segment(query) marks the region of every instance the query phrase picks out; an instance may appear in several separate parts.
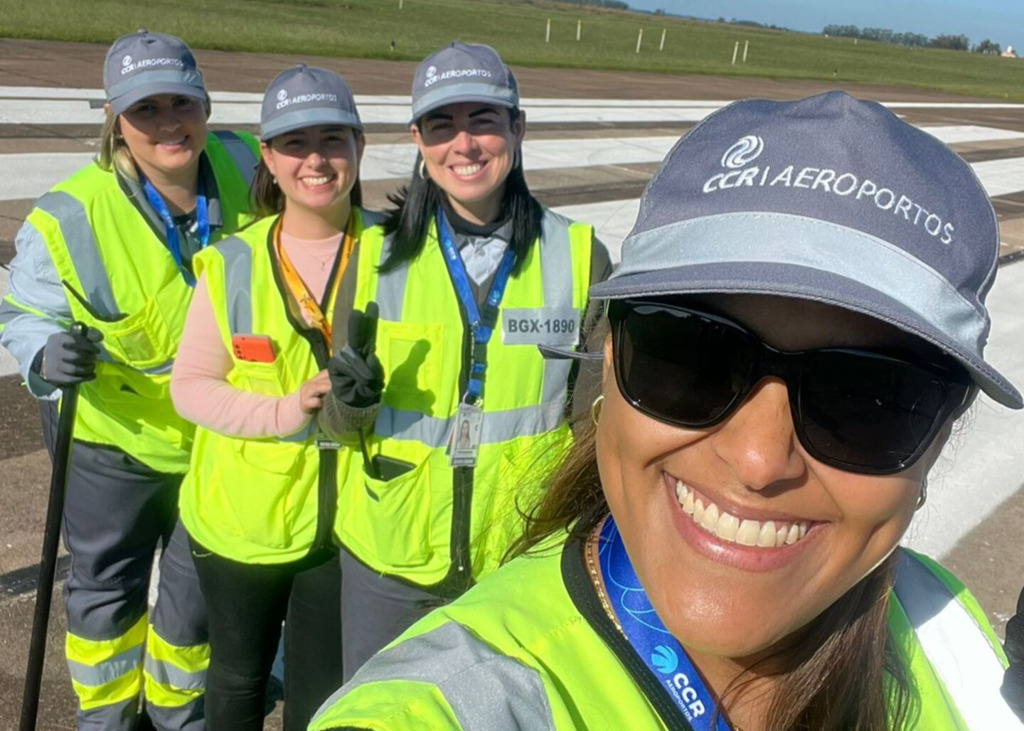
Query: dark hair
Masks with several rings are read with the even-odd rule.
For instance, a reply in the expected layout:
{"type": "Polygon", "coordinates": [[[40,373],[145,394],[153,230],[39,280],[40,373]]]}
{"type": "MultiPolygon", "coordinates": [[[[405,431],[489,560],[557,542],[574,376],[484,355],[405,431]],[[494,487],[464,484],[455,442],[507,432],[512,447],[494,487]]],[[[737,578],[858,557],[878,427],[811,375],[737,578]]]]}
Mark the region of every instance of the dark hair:
{"type": "MultiPolygon", "coordinates": [[[[254,211],[260,218],[281,213],[284,209],[285,197],[279,186],[274,182],[274,178],[261,155],[260,157],[250,189],[250,197],[254,211]]],[[[358,174],[349,195],[350,205],[362,207],[361,183],[358,174]]],[[[357,137],[363,134],[357,131],[357,137]]]]}
{"type": "MultiPolygon", "coordinates": [[[[388,199],[395,207],[386,211],[383,226],[384,234],[392,237],[389,254],[380,267],[381,272],[392,271],[417,256],[423,247],[437,208],[444,201],[444,193],[434,181],[419,174],[422,156],[417,156],[410,182],[395,193],[388,195],[388,199]]],[[[509,244],[516,257],[513,276],[520,271],[530,247],[540,237],[543,209],[530,193],[521,164],[521,152],[517,151],[518,164],[514,164],[505,180],[500,216],[512,220],[511,238],[509,244]]],[[[520,109],[509,109],[510,124],[515,124],[520,117],[520,109]]]]}

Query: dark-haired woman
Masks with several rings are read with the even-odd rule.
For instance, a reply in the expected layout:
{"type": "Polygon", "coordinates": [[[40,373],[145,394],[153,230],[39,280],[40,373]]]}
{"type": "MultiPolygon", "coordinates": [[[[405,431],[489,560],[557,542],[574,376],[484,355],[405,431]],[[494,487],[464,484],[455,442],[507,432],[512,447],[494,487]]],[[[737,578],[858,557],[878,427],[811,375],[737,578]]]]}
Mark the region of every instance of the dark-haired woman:
{"type": "Polygon", "coordinates": [[[326,70],[299,65],[277,76],[265,92],[261,121],[261,161],[254,186],[257,210],[266,217],[198,258],[199,281],[172,376],[172,395],[179,412],[198,426],[190,469],[181,491],[180,507],[208,608],[211,655],[206,706],[209,728],[227,731],[263,729],[264,693],[286,614],[285,729],[301,730],[340,675],[340,650],[338,566],[332,535],[337,488],[338,458],[348,453],[319,449],[312,420],[330,383],[326,374],[334,299],[368,221],[359,207],[358,169],[365,139],[351,92],[341,76],[326,70]]]}
{"type": "Polygon", "coordinates": [[[619,730],[642,731],[975,731],[1023,728],[998,693],[1006,660],[984,614],[966,588],[936,563],[897,546],[926,494],[927,477],[954,425],[981,390],[1006,407],[1021,408],[1021,395],[982,356],[990,321],[983,301],[993,282],[1000,238],[991,204],[969,166],[942,144],[877,105],[834,92],[795,102],[741,101],[711,116],[678,143],[646,189],[617,273],[590,294],[607,301],[610,330],[596,351],[603,364],[603,393],[535,512],[515,558],[453,604],[436,611],[371,660],[326,706],[310,728],[403,731],[619,730]],[[892,211],[904,199],[935,216],[927,227],[892,211]]]}
{"type": "Polygon", "coordinates": [[[573,349],[580,340],[589,285],[607,277],[610,259],[590,227],[570,221],[541,207],[528,190],[521,162],[526,122],[513,75],[492,48],[454,42],[421,62],[413,81],[411,134],[420,152],[413,176],[383,224],[383,238],[366,238],[360,250],[354,307],[358,313],[374,302],[380,311],[375,345],[351,342],[329,369],[335,384],[321,420],[326,430],[351,443],[353,418],[333,420],[347,409],[362,408],[372,415],[362,436],[365,459],[352,460],[354,470],[342,489],[336,532],[342,544],[344,654],[346,676],[430,608],[462,593],[475,581],[495,568],[519,529],[517,503],[535,497],[555,448],[571,439],[565,416],[570,387],[571,362],[543,360],[538,345],[573,349]],[[383,394],[349,387],[376,368],[383,379],[383,394]],[[361,627],[350,641],[348,628],[361,627]]]}

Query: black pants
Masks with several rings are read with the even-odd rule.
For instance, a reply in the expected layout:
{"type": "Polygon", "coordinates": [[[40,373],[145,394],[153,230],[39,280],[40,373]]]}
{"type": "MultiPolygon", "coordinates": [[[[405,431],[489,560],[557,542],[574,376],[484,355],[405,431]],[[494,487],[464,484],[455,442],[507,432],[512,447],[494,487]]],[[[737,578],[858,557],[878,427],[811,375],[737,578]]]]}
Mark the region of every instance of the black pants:
{"type": "Polygon", "coordinates": [[[322,702],[341,685],[342,667],[340,624],[340,572],[336,552],[325,552],[292,563],[273,565],[243,564],[212,553],[192,540],[193,555],[207,606],[211,660],[207,674],[206,705],[207,728],[218,731],[260,731],[263,727],[265,691],[281,635],[281,625],[285,621],[285,686],[284,731],[303,731],[322,702]]]}

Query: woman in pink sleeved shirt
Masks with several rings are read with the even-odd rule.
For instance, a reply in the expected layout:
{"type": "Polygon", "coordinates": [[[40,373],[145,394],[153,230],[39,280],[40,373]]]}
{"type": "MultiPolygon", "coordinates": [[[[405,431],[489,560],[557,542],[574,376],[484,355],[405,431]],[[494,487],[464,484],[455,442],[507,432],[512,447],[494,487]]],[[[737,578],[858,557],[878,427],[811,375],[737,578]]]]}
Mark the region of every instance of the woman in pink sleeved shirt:
{"type": "Polygon", "coordinates": [[[196,445],[180,499],[181,520],[187,530],[208,611],[211,658],[207,678],[206,710],[209,728],[219,731],[257,731],[263,727],[265,689],[286,617],[284,731],[304,730],[315,710],[341,682],[340,581],[337,551],[331,539],[337,488],[326,475],[336,474],[335,455],[318,450],[311,422],[331,385],[323,368],[329,357],[331,303],[364,227],[357,173],[365,139],[351,92],[340,75],[301,65],[279,75],[266,90],[261,119],[261,160],[254,184],[256,207],[265,217],[201,257],[198,281],[172,374],[171,395],[180,414],[198,425],[196,445]]]}

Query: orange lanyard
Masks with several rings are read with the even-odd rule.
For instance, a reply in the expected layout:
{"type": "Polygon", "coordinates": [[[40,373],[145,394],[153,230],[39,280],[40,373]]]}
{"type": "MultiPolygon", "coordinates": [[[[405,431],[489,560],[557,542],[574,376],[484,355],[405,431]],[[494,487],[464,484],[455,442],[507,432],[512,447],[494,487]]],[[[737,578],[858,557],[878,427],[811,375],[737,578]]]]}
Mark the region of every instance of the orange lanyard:
{"type": "MultiPolygon", "coordinates": [[[[283,280],[293,300],[301,309],[313,326],[321,331],[329,352],[332,345],[332,334],[331,325],[316,299],[311,293],[290,260],[280,240],[281,222],[280,216],[273,227],[273,241],[283,280]]],[[[329,296],[325,298],[325,302],[331,302],[335,296],[345,270],[355,242],[353,233],[355,214],[351,213],[334,270],[333,280],[328,286],[329,296]]]]}

